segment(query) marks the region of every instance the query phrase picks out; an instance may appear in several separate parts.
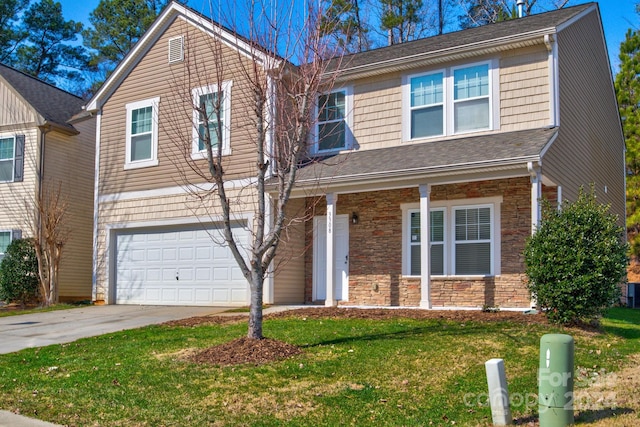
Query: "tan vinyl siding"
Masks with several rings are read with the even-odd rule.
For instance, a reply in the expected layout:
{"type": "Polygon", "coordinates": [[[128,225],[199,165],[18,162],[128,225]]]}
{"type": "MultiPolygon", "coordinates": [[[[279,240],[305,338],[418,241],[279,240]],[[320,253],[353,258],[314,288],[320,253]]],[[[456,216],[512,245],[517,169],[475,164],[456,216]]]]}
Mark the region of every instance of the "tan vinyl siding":
{"type": "Polygon", "coordinates": [[[558,138],[543,158],[543,174],[562,187],[562,196],[574,201],[581,186],[587,187],[593,182],[599,201],[612,204],[611,211],[620,216],[620,223],[624,225],[625,203],[624,164],[624,143],[603,34],[596,10],[560,32],[558,36],[560,115],[560,129],[558,138]]]}
{"type": "Polygon", "coordinates": [[[73,299],[90,299],[92,286],[93,204],[94,183],[95,119],[91,118],[73,125],[81,134],[70,136],[55,132],[46,134],[45,151],[44,186],[45,191],[62,189],[62,198],[67,204],[65,220],[69,230],[69,239],[64,247],[59,276],[59,295],[62,300],[73,299]]]}
{"type": "Polygon", "coordinates": [[[402,136],[402,109],[401,76],[398,74],[390,76],[361,81],[354,85],[354,123],[353,130],[357,149],[369,149],[380,148],[400,144],[402,136]]]}
{"type": "MultiPolygon", "coordinates": [[[[550,101],[548,55],[544,45],[505,53],[499,60],[499,100],[500,128],[496,131],[511,131],[548,126],[551,120],[549,105],[550,101]]],[[[354,83],[354,123],[353,128],[356,150],[371,149],[387,147],[400,144],[402,140],[402,75],[398,73],[362,80],[354,83]]],[[[462,65],[466,63],[446,64],[446,67],[462,65]]],[[[426,70],[413,70],[407,74],[418,73],[426,70]]],[[[442,138],[455,138],[457,135],[449,135],[442,138]]],[[[474,62],[481,59],[474,59],[467,62],[474,62]]]]}
{"type": "Polygon", "coordinates": [[[21,98],[15,93],[11,87],[7,86],[0,77],[0,132],[6,129],[15,129],[15,125],[19,125],[23,126],[27,124],[35,124],[37,119],[33,110],[29,105],[24,103],[21,98]]]}
{"type": "Polygon", "coordinates": [[[511,131],[548,126],[551,120],[549,106],[550,95],[549,82],[548,54],[544,46],[506,53],[500,60],[500,119],[502,131],[511,131]]]}
{"type": "Polygon", "coordinates": [[[223,58],[222,81],[232,81],[231,98],[230,139],[231,155],[225,158],[224,168],[227,172],[227,179],[246,177],[255,163],[255,148],[251,136],[255,128],[251,102],[253,98],[244,70],[252,70],[249,61],[227,46],[221,46],[221,55],[211,51],[216,48],[210,35],[202,32],[181,19],[177,19],[170,26],[153,44],[104,105],[101,129],[101,151],[100,156],[101,194],[154,189],[194,182],[204,182],[203,178],[193,171],[190,164],[201,171],[206,171],[206,160],[190,160],[192,133],[191,91],[195,88],[218,83],[215,64],[219,56],[223,58]],[[126,104],[159,96],[158,155],[158,166],[125,170],[126,104]],[[185,61],[168,65],[168,39],[184,35],[185,61]],[[191,81],[185,81],[188,67],[191,81]],[[197,61],[197,65],[189,65],[193,61],[197,61]]]}
{"type": "MultiPolygon", "coordinates": [[[[202,224],[220,221],[220,207],[216,194],[200,194],[201,200],[191,194],[181,191],[179,187],[173,187],[161,190],[159,194],[151,196],[140,193],[138,198],[135,193],[126,193],[126,199],[119,199],[120,195],[106,196],[99,203],[98,221],[96,281],[96,299],[110,302],[108,269],[113,266],[112,251],[106,250],[108,243],[114,251],[116,246],[111,242],[107,242],[109,230],[115,230],[124,228],[163,227],[179,224],[202,224]]],[[[232,218],[242,222],[251,217],[249,213],[254,211],[255,203],[255,194],[254,187],[238,185],[235,189],[229,188],[226,195],[234,201],[232,208],[232,218]]]]}
{"type": "Polygon", "coordinates": [[[305,223],[301,220],[295,221],[296,217],[303,218],[306,205],[304,199],[291,199],[288,206],[289,217],[292,221],[287,221],[288,225],[282,234],[283,237],[279,245],[277,255],[274,261],[275,272],[274,277],[274,304],[304,304],[305,264],[304,265],[305,246],[305,223]]]}
{"type": "Polygon", "coordinates": [[[0,136],[5,137],[19,135],[25,135],[25,146],[24,179],[22,182],[6,182],[0,183],[0,230],[7,231],[13,229],[21,229],[23,237],[29,237],[31,234],[31,225],[30,220],[33,218],[32,211],[27,212],[27,205],[32,207],[34,201],[37,189],[37,173],[39,162],[39,144],[40,132],[35,128],[17,130],[12,132],[0,132],[0,136]]]}

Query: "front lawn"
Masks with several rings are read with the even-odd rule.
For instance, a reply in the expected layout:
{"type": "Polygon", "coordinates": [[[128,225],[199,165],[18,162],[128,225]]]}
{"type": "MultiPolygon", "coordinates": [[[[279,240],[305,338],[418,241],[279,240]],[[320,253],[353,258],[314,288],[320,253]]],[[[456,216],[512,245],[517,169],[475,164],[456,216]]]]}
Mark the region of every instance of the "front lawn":
{"type": "Polygon", "coordinates": [[[265,320],[265,335],[302,347],[305,353],[294,358],[261,366],[245,365],[230,367],[199,365],[186,360],[193,352],[243,336],[247,324],[207,325],[192,327],[154,326],[0,356],[0,408],[66,425],[137,426],[299,425],[303,426],[490,425],[491,415],[486,403],[486,382],[484,362],[496,356],[505,360],[514,417],[522,419],[535,416],[539,338],[549,332],[570,333],[576,340],[576,383],[585,387],[596,376],[620,369],[627,355],[640,352],[640,315],[638,311],[616,308],[603,323],[607,332],[599,333],[517,322],[465,322],[444,320],[378,319],[344,319],[280,318],[265,320]]]}

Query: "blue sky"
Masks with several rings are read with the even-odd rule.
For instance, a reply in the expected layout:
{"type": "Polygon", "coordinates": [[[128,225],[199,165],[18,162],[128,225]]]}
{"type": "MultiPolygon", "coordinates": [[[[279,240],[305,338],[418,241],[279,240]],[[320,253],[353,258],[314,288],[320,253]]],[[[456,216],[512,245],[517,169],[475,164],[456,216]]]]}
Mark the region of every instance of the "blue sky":
{"type": "MultiPolygon", "coordinates": [[[[611,63],[614,73],[617,72],[619,62],[618,57],[620,43],[624,40],[627,29],[640,27],[640,21],[635,11],[635,6],[636,0],[603,0],[598,2],[600,9],[611,63]]],[[[99,2],[99,0],[59,0],[62,5],[65,18],[87,23],[89,15],[99,2]]],[[[203,10],[203,4],[208,2],[204,0],[189,0],[190,6],[197,10],[203,10]]],[[[589,1],[576,0],[571,0],[570,5],[586,3],[589,1]]]]}

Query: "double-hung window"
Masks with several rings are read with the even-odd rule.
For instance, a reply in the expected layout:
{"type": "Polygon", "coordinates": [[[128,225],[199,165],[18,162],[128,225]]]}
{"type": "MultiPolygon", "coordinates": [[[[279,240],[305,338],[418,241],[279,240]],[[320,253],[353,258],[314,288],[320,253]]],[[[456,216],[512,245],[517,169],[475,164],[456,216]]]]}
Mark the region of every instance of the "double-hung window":
{"type": "Polygon", "coordinates": [[[350,126],[351,122],[351,92],[350,88],[344,88],[328,93],[319,96],[317,102],[317,119],[315,135],[316,139],[316,152],[326,152],[337,151],[349,148],[350,144],[351,134],[350,126]]]}
{"type": "Polygon", "coordinates": [[[0,182],[9,182],[13,181],[14,175],[15,151],[15,137],[4,137],[0,139],[0,182]]]}
{"type": "Polygon", "coordinates": [[[411,139],[442,135],[444,132],[444,94],[443,89],[444,75],[443,71],[435,73],[417,76],[410,79],[411,120],[411,139]]]}
{"type": "MultiPolygon", "coordinates": [[[[430,274],[434,276],[486,276],[499,274],[499,256],[500,251],[499,232],[499,198],[487,198],[478,201],[487,203],[466,205],[461,201],[438,203],[429,212],[430,274]]],[[[403,274],[418,277],[421,273],[421,245],[425,243],[421,235],[420,220],[420,212],[418,204],[403,205],[404,242],[403,257],[403,274]]]]}
{"type": "Polygon", "coordinates": [[[453,71],[453,87],[454,131],[455,133],[486,129],[490,129],[490,107],[489,84],[489,67],[487,63],[467,67],[455,68],[453,71]]]}
{"type": "Polygon", "coordinates": [[[492,229],[491,206],[483,206],[481,207],[472,207],[454,208],[455,231],[454,236],[455,260],[455,273],[458,275],[490,275],[492,270],[491,265],[492,229]]]}
{"type": "Polygon", "coordinates": [[[215,156],[219,147],[222,151],[222,155],[226,155],[230,154],[231,89],[232,85],[232,81],[227,81],[218,86],[214,84],[198,88],[192,90],[192,94],[194,106],[193,119],[193,131],[192,158],[206,158],[207,153],[206,146],[208,140],[213,150],[215,156]]]}
{"type": "Polygon", "coordinates": [[[492,61],[453,67],[403,77],[403,132],[405,140],[451,135],[469,132],[494,129],[497,119],[493,118],[494,104],[498,97],[492,94],[497,87],[497,73],[493,72],[492,61]]]}
{"type": "Polygon", "coordinates": [[[152,166],[158,165],[157,150],[158,128],[158,116],[159,98],[154,98],[146,100],[132,103],[126,105],[127,116],[126,131],[126,152],[125,169],[152,166]]]}

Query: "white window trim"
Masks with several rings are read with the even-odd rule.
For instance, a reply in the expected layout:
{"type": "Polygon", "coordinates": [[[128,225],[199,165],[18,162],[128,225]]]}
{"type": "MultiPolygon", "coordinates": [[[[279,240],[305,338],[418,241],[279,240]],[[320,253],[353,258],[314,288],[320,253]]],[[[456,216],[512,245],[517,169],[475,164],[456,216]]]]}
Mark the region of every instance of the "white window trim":
{"type": "MultiPolygon", "coordinates": [[[[224,125],[222,131],[222,155],[226,156],[231,154],[230,139],[231,117],[231,95],[232,81],[226,81],[221,84],[223,95],[222,113],[224,125]]],[[[207,159],[207,149],[199,150],[199,135],[198,131],[200,118],[198,110],[193,109],[192,144],[191,158],[194,160],[207,159]]],[[[194,106],[199,105],[199,96],[218,92],[218,84],[211,84],[192,89],[192,98],[194,106]]]]}
{"type": "MultiPolygon", "coordinates": [[[[11,230],[6,230],[0,229],[0,233],[9,233],[9,243],[10,243],[14,240],[13,237],[13,231],[11,230]]],[[[6,253],[7,252],[5,252],[0,252],[0,262],[6,253]]]]}
{"type": "Polygon", "coordinates": [[[157,97],[126,104],[126,146],[124,170],[156,166],[158,165],[157,149],[158,143],[158,116],[160,97],[157,97]],[[151,158],[138,161],[130,161],[131,155],[131,127],[132,111],[143,108],[152,106],[152,130],[151,153],[151,158]]]}
{"type": "Polygon", "coordinates": [[[314,124],[313,137],[313,143],[312,154],[319,154],[334,153],[342,151],[349,150],[353,147],[354,136],[352,131],[353,121],[353,86],[344,86],[346,87],[335,88],[328,92],[321,93],[320,95],[328,95],[337,92],[344,92],[345,96],[345,147],[329,150],[319,150],[318,126],[321,122],[318,119],[320,112],[320,107],[318,104],[318,100],[316,98],[315,113],[316,123],[314,124]]]}
{"type": "MultiPolygon", "coordinates": [[[[440,278],[459,278],[463,277],[478,278],[499,276],[501,272],[501,210],[502,196],[491,197],[441,201],[431,201],[430,211],[445,210],[444,263],[445,276],[430,276],[440,278]],[[454,209],[476,208],[480,207],[490,207],[492,216],[492,235],[491,250],[492,258],[491,273],[487,275],[453,275],[455,259],[455,232],[454,209]]],[[[402,271],[403,277],[422,277],[410,275],[410,254],[411,248],[410,241],[410,216],[412,212],[420,211],[420,203],[407,203],[401,205],[402,215],[402,271]]]]}
{"type": "Polygon", "coordinates": [[[417,73],[408,74],[402,76],[402,141],[407,142],[412,142],[424,140],[431,140],[448,136],[461,135],[482,132],[491,131],[499,129],[500,124],[499,115],[499,74],[497,66],[497,60],[488,60],[462,64],[446,68],[440,68],[417,73]],[[482,129],[476,129],[468,131],[454,132],[454,70],[476,66],[479,65],[488,65],[489,79],[489,127],[482,129]],[[443,73],[443,121],[443,134],[426,137],[411,138],[411,79],[415,77],[430,75],[437,73],[443,73]]]}
{"type": "MultiPolygon", "coordinates": [[[[9,183],[14,182],[15,178],[15,169],[16,147],[16,136],[12,134],[10,135],[4,135],[0,134],[0,139],[13,139],[13,151],[12,166],[11,171],[12,169],[11,179],[6,181],[0,181],[0,183],[9,183]]],[[[9,159],[5,159],[1,161],[6,161],[9,159]]]]}

